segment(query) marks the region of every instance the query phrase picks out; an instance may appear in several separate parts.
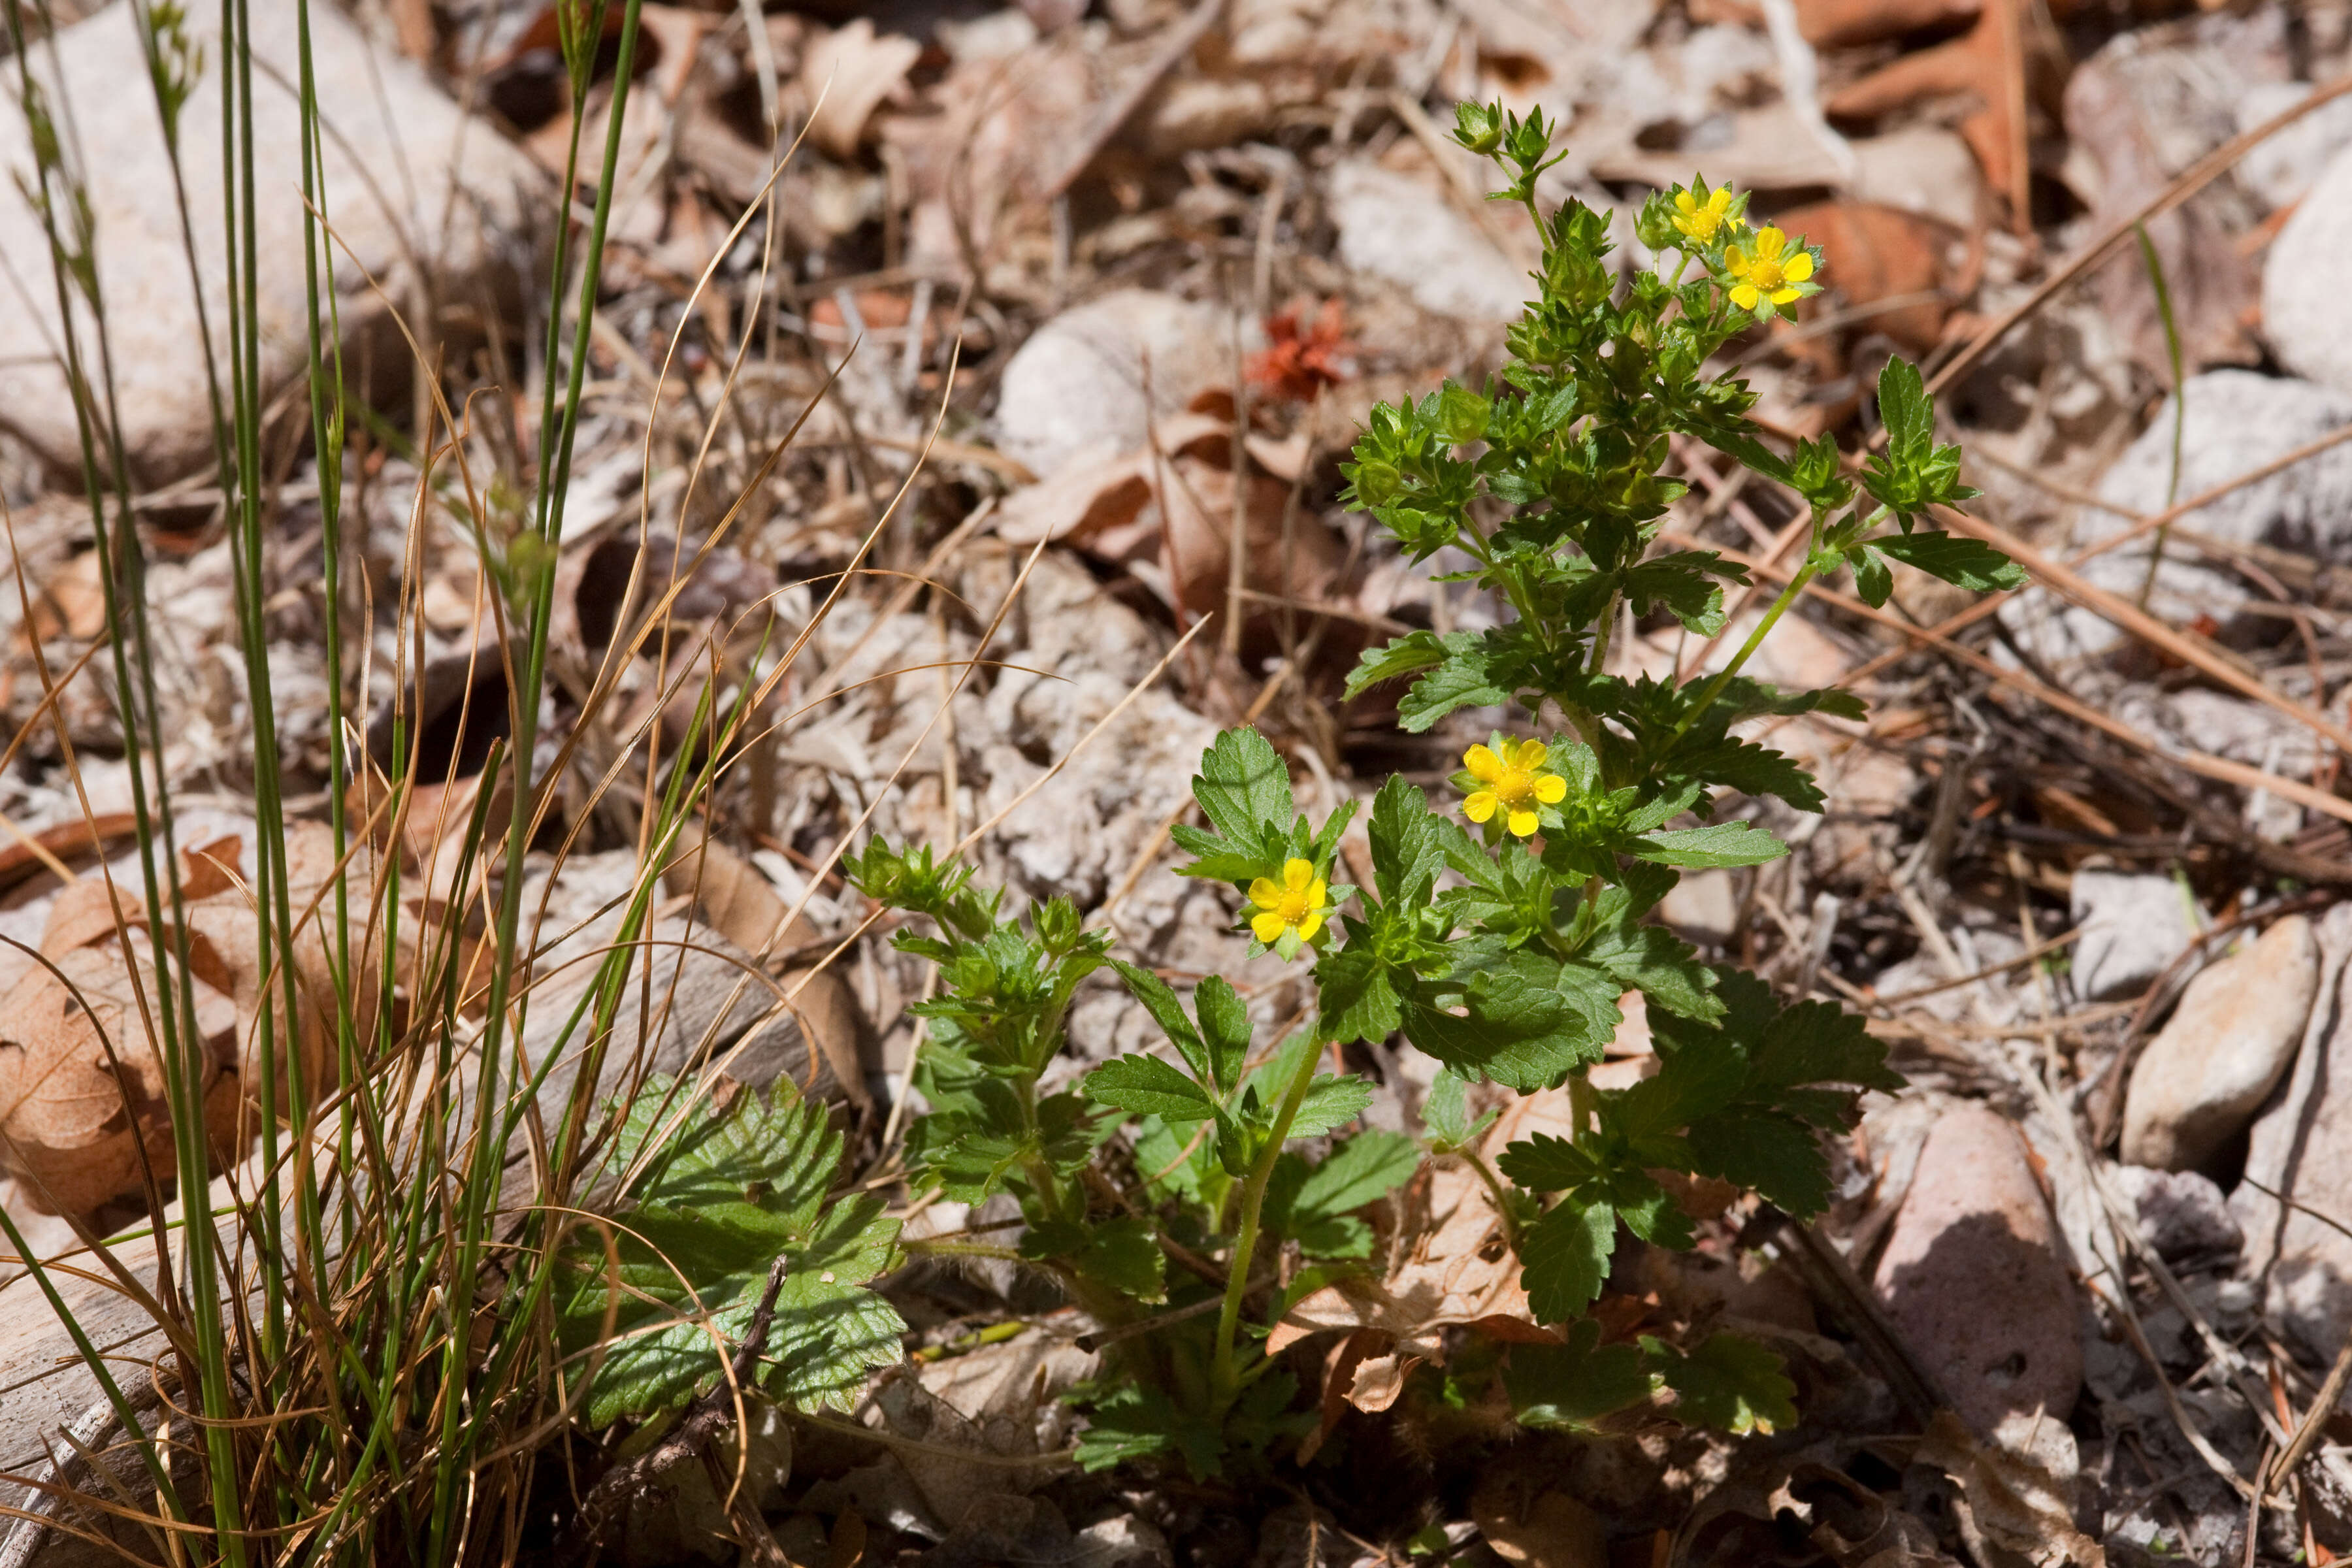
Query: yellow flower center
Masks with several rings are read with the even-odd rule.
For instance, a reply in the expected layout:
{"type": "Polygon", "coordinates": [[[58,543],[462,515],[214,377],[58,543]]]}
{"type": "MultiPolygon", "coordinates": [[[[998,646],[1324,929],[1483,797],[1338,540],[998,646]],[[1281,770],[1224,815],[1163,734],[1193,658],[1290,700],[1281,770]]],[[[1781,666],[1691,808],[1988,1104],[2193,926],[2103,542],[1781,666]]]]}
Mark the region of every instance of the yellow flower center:
{"type": "Polygon", "coordinates": [[[1296,927],[1301,923],[1313,907],[1309,902],[1310,888],[1297,888],[1285,890],[1274,910],[1286,926],[1296,927]]]}
{"type": "Polygon", "coordinates": [[[1745,279],[1760,290],[1769,293],[1781,289],[1787,282],[1781,259],[1779,256],[1767,256],[1759,253],[1751,258],[1745,271],[1745,279]]]}
{"type": "Polygon", "coordinates": [[[1507,812],[1523,812],[1536,809],[1538,775],[1528,769],[1510,764],[1489,787],[1507,812]]]}

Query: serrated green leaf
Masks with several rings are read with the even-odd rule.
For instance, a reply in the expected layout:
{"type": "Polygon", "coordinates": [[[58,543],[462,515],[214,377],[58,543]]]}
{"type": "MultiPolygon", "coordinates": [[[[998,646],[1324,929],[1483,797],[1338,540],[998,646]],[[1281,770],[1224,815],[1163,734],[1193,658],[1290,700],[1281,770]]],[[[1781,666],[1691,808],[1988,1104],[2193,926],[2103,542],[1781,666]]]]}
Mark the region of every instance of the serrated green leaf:
{"type": "Polygon", "coordinates": [[[1391,775],[1377,795],[1368,826],[1368,837],[1374,867],[1376,889],[1384,905],[1424,902],[1445,859],[1440,834],[1441,819],[1428,810],[1426,793],[1400,775],[1391,775]]]}
{"type": "Polygon", "coordinates": [[[1883,366],[1878,384],[1879,416],[1888,434],[1888,456],[1893,462],[1912,466],[1926,461],[1933,446],[1934,415],[1918,367],[1895,355],[1883,366]]]}
{"type": "Polygon", "coordinates": [[[1293,1119],[1289,1132],[1292,1137],[1313,1136],[1328,1132],[1356,1119],[1371,1101],[1371,1086],[1360,1077],[1322,1074],[1315,1078],[1293,1119]]]}
{"type": "Polygon", "coordinates": [[[1209,1058],[1203,1075],[1222,1092],[1231,1089],[1237,1080],[1254,1034],[1245,1004],[1224,978],[1213,975],[1203,979],[1195,993],[1194,1004],[1209,1058]]]}
{"type": "Polygon", "coordinates": [[[1316,1032],[1321,1037],[1344,1043],[1358,1040],[1379,1043],[1401,1027],[1400,1000],[1389,978],[1386,965],[1370,945],[1352,942],[1346,948],[1318,959],[1315,971],[1320,1009],[1316,1032]]]}
{"type": "MultiPolygon", "coordinates": [[[[2023,587],[2030,580],[2024,569],[1999,551],[1975,539],[1942,531],[1924,531],[1874,539],[1869,542],[1884,554],[1959,587],[1977,593],[2023,587]]],[[[1884,604],[1883,596],[1873,604],[1884,604]]]]}
{"type": "Polygon", "coordinates": [[[1622,1017],[1615,1003],[1621,990],[1591,966],[1561,963],[1519,949],[1496,964],[1464,978],[1462,1015],[1437,1006],[1425,993],[1408,999],[1403,1008],[1403,1030],[1418,1047],[1462,1074],[1483,1076],[1523,1091],[1547,1087],[1578,1067],[1598,1060],[1622,1017]]]}
{"type": "Polygon", "coordinates": [[[745,1093],[728,1112],[714,1114],[666,1079],[655,1078],[633,1100],[607,1170],[643,1163],[626,1195],[635,1204],[620,1214],[618,1300],[607,1278],[607,1255],[593,1230],[569,1244],[558,1261],[557,1332],[566,1354],[583,1370],[602,1332],[608,1303],[614,1307],[614,1333],[588,1387],[583,1415],[593,1427],[677,1408],[714,1384],[756,1310],[773,1258],[790,1260],[762,1356],[759,1384],[780,1401],[803,1407],[852,1405],[872,1370],[899,1360],[904,1324],[886,1300],[862,1287],[894,1264],[898,1222],[884,1218],[878,1197],[826,1197],[843,1147],[822,1106],[805,1103],[785,1079],[770,1099],[745,1093]]]}
{"type": "Polygon", "coordinates": [[[1566,1196],[1521,1234],[1519,1250],[1523,1267],[1522,1280],[1538,1322],[1559,1322],[1580,1317],[1597,1295],[1606,1279],[1614,1242],[1615,1215],[1607,1205],[1584,1205],[1566,1196]]]}
{"type": "Polygon", "coordinates": [[[1339,1143],[1308,1173],[1291,1208],[1295,1223],[1347,1214],[1376,1201],[1409,1180],[1419,1167],[1423,1153],[1413,1140],[1400,1133],[1367,1130],[1339,1143]]]}
{"type": "Polygon", "coordinates": [[[1196,1479],[1211,1479],[1223,1472],[1223,1435],[1215,1422],[1181,1411],[1166,1394],[1155,1389],[1129,1384],[1096,1399],[1087,1412],[1088,1426],[1077,1439],[1075,1457],[1081,1468],[1092,1473],[1129,1461],[1170,1452],[1182,1457],[1196,1479]]]}
{"type": "Polygon", "coordinates": [[[1223,731],[1203,753],[1193,784],[1193,795],[1206,817],[1230,844],[1243,849],[1261,844],[1270,834],[1286,835],[1297,815],[1287,767],[1275,749],[1255,729],[1238,728],[1223,731]]]}
{"type": "Polygon", "coordinates": [[[1198,1077],[1210,1078],[1213,1057],[1173,990],[1151,971],[1115,958],[1110,963],[1198,1077]]]}
{"type": "Polygon", "coordinates": [[[1792,1400],[1796,1391],[1780,1355],[1735,1333],[1717,1332],[1687,1354],[1653,1337],[1644,1336],[1640,1343],[1676,1395],[1675,1415],[1688,1426],[1712,1427],[1738,1436],[1794,1426],[1800,1416],[1792,1400]]]}
{"type": "Polygon", "coordinates": [[[1084,1222],[1066,1220],[1031,1225],[1022,1238],[1020,1249],[1024,1257],[1059,1261],[1080,1276],[1146,1303],[1164,1300],[1164,1255],[1152,1226],[1141,1218],[1124,1215],[1084,1222]]]}
{"type": "Polygon", "coordinates": [[[1436,666],[1444,660],[1448,652],[1445,643],[1433,631],[1415,631],[1379,647],[1365,649],[1347,679],[1343,696],[1351,700],[1371,686],[1436,666]]]}
{"type": "Polygon", "coordinates": [[[1684,868],[1741,867],[1760,864],[1780,858],[1788,852],[1787,846],[1768,831],[1748,823],[1736,821],[1687,829],[1653,832],[1632,842],[1631,852],[1644,860],[1684,868]]]}
{"type": "Polygon", "coordinates": [[[1586,1318],[1572,1324],[1565,1345],[1513,1344],[1502,1374],[1505,1388],[1519,1423],[1528,1426],[1588,1431],[1603,1416],[1647,1401],[1653,1391],[1654,1378],[1644,1366],[1641,1351],[1632,1344],[1601,1345],[1601,1324],[1586,1318]]]}
{"type": "Polygon", "coordinates": [[[1086,1092],[1097,1102],[1138,1115],[1156,1115],[1171,1121],[1198,1121],[1212,1118],[1216,1102],[1202,1086],[1168,1062],[1153,1057],[1130,1054],[1112,1058],[1089,1073],[1085,1080],[1086,1092]]]}
{"type": "Polygon", "coordinates": [[[1883,608],[1892,595],[1893,582],[1891,571],[1878,550],[1867,543],[1857,543],[1848,551],[1847,557],[1853,573],[1856,595],[1872,608],[1883,608]]]}
{"type": "Polygon", "coordinates": [[[1637,923],[1630,920],[1597,932],[1578,955],[1587,963],[1600,966],[1624,987],[1641,990],[1652,1002],[1675,1014],[1701,1020],[1720,1016],[1725,1005],[1715,993],[1715,972],[1698,962],[1695,949],[1664,927],[1637,923]]]}
{"type": "Polygon", "coordinates": [[[1399,726],[1410,732],[1424,731],[1443,717],[1459,708],[1496,706],[1509,700],[1517,689],[1516,674],[1500,668],[1497,652],[1485,633],[1457,632],[1444,636],[1445,658],[1415,682],[1399,706],[1399,726]]]}
{"type": "Polygon", "coordinates": [[[1423,1123],[1434,1141],[1444,1149],[1460,1149],[1467,1147],[1499,1118],[1498,1111],[1488,1111],[1474,1123],[1468,1120],[1466,1103],[1467,1084],[1464,1079],[1449,1069],[1439,1073],[1421,1108],[1423,1123]]]}
{"type": "Polygon", "coordinates": [[[1668,780],[1690,780],[1705,785],[1729,788],[1752,796],[1775,795],[1800,810],[1819,813],[1825,801],[1814,779],[1787,755],[1760,744],[1720,733],[1712,737],[1687,736],[1657,765],[1659,777],[1668,780]]]}

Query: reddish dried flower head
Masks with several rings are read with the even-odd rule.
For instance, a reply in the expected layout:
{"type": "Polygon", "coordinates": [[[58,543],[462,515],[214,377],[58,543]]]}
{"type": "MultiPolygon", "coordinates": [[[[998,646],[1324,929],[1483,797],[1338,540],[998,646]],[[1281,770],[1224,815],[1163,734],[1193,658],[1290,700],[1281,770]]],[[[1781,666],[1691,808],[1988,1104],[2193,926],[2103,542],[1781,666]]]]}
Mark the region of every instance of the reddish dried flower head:
{"type": "Polygon", "coordinates": [[[1325,301],[1311,321],[1302,323],[1303,306],[1294,305],[1268,318],[1265,323],[1269,347],[1251,356],[1247,365],[1247,376],[1254,389],[1264,395],[1297,402],[1308,402],[1322,387],[1336,384],[1353,376],[1355,346],[1342,336],[1342,304],[1335,299],[1325,301]]]}

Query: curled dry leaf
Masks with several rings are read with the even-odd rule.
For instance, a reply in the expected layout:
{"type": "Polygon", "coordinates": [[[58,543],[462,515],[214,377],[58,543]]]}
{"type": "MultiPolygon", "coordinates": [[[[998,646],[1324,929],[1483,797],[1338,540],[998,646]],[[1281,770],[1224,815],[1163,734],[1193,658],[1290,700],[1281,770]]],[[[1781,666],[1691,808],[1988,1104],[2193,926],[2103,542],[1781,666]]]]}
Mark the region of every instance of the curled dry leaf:
{"type": "Polygon", "coordinates": [[[811,42],[800,77],[809,102],[815,106],[807,132],[816,145],[837,159],[852,156],[875,110],[898,87],[921,54],[921,47],[908,37],[877,33],[871,19],[861,17],[811,42]]]}
{"type": "MultiPolygon", "coordinates": [[[[151,1024],[158,991],[154,957],[141,903],[98,876],[64,888],[51,908],[41,944],[42,963],[23,973],[0,1006],[0,1170],[17,1178],[35,1201],[58,1213],[82,1212],[143,1188],[142,1160],[160,1181],[171,1179],[174,1158],[160,1036],[151,1024]]],[[[183,888],[188,974],[207,1131],[216,1165],[233,1160],[254,1128],[260,1079],[258,1014],[265,982],[258,957],[258,923],[246,887],[234,874],[239,843],[232,837],[184,854],[183,888]]],[[[298,925],[293,938],[299,1059],[310,1085],[324,1086],[332,1066],[333,975],[315,916],[302,919],[334,866],[325,829],[300,824],[289,832],[289,873],[298,925]]],[[[289,1083],[289,1058],[282,1037],[272,1043],[281,1107],[289,1083]]],[[[363,900],[363,869],[352,879],[363,900]]]]}

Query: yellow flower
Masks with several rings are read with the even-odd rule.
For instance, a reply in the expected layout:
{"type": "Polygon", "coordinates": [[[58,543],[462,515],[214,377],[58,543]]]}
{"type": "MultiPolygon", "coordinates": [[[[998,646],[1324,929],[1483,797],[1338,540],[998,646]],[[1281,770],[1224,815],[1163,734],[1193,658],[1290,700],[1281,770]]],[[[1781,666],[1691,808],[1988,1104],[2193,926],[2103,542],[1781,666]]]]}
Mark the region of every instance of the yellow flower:
{"type": "Polygon", "coordinates": [[[1727,271],[1740,281],[1730,289],[1730,299],[1743,310],[1755,310],[1760,298],[1768,298],[1775,305],[1787,304],[1800,298],[1802,291],[1794,286],[1811,278],[1814,264],[1811,253],[1801,247],[1787,254],[1787,237],[1782,230],[1769,226],[1756,231],[1749,245],[1733,246],[1727,257],[1727,271]]]}
{"type": "Polygon", "coordinates": [[[1673,227],[1702,247],[1712,243],[1727,222],[1736,223],[1727,214],[1732,195],[1729,185],[1713,190],[1703,205],[1689,190],[1678,191],[1675,196],[1675,205],[1682,216],[1673,218],[1673,227]]]}
{"type": "Polygon", "coordinates": [[[1270,946],[1287,931],[1295,931],[1302,942],[1311,940],[1325,921],[1328,888],[1325,880],[1315,876],[1312,863],[1301,858],[1286,860],[1279,884],[1273,878],[1258,877],[1247,890],[1254,911],[1250,915],[1250,927],[1258,941],[1270,946]]]}
{"type": "Polygon", "coordinates": [[[1485,744],[1475,745],[1465,754],[1465,767],[1483,787],[1466,796],[1464,813],[1473,823],[1486,824],[1501,809],[1509,832],[1523,838],[1534,835],[1539,825],[1538,805],[1556,805],[1566,797],[1569,784],[1560,775],[1542,770],[1548,749],[1540,741],[1529,740],[1516,746],[1506,741],[1501,755],[1485,744]]]}

